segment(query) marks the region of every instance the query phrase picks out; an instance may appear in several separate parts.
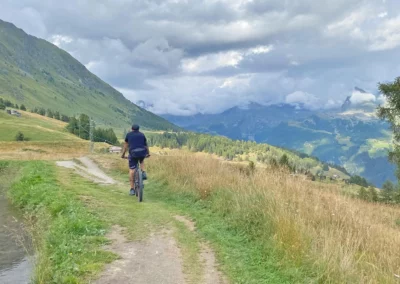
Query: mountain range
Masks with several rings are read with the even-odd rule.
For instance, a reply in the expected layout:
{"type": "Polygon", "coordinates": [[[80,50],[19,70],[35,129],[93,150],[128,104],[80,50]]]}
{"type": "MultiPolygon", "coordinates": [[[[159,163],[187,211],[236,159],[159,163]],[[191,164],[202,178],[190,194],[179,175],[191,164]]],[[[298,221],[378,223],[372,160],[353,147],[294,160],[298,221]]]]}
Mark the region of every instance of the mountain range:
{"type": "MultiPolygon", "coordinates": [[[[395,181],[394,166],[387,160],[387,153],[392,144],[392,137],[388,124],[378,119],[375,113],[377,105],[374,101],[368,100],[356,105],[352,102],[352,98],[348,97],[340,108],[331,110],[310,110],[299,105],[281,104],[268,106],[252,103],[242,107],[234,107],[219,114],[199,114],[191,116],[185,116],[163,115],[166,119],[186,129],[216,135],[221,135],[240,140],[251,140],[300,151],[319,158],[320,160],[344,166],[349,173],[363,176],[376,185],[381,186],[385,180],[395,181]]],[[[371,95],[359,88],[355,88],[355,92],[371,97],[371,95]]]]}
{"type": "Polygon", "coordinates": [[[84,113],[94,118],[97,125],[111,126],[121,130],[130,126],[134,121],[148,129],[167,130],[179,130],[179,128],[162,118],[136,105],[125,98],[122,94],[93,74],[82,64],[65,51],[46,41],[29,35],[22,30],[7,22],[0,20],[0,97],[10,100],[12,103],[23,104],[29,109],[37,107],[43,107],[70,116],[84,113]]]}

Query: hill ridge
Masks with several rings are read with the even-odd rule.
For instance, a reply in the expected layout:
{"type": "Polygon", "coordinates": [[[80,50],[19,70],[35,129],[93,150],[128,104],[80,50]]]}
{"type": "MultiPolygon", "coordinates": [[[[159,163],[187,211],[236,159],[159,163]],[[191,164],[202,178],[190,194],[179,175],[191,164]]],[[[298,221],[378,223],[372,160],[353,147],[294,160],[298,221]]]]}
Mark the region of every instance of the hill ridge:
{"type": "Polygon", "coordinates": [[[136,105],[124,97],[121,93],[92,73],[81,63],[66,51],[45,40],[29,35],[13,24],[0,20],[0,97],[20,103],[24,103],[28,108],[43,107],[62,112],[72,116],[83,112],[94,117],[99,125],[106,125],[121,129],[127,128],[134,121],[149,129],[162,130],[178,130],[179,128],[166,120],[136,105]]]}

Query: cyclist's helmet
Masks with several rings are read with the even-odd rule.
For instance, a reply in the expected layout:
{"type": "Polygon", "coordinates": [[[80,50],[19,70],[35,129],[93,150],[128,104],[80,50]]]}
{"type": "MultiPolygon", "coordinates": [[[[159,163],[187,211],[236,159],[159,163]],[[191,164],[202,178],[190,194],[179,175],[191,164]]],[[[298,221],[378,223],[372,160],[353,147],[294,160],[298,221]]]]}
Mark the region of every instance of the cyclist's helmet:
{"type": "Polygon", "coordinates": [[[140,125],[135,124],[133,125],[132,126],[132,130],[137,131],[138,131],[140,127],[138,126],[140,125]]]}

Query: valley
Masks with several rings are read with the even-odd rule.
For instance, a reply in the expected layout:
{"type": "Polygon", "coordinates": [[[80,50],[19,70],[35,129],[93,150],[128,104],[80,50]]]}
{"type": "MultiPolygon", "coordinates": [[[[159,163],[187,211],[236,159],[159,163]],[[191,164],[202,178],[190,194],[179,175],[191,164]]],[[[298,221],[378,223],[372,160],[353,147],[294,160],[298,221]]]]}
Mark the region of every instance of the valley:
{"type": "Polygon", "coordinates": [[[323,112],[304,109],[289,105],[276,105],[266,106],[253,103],[241,108],[235,107],[220,114],[198,115],[191,117],[165,115],[164,117],[174,123],[189,130],[216,135],[222,135],[234,139],[255,141],[259,143],[264,143],[295,150],[317,157],[322,161],[333,163],[345,167],[349,173],[363,176],[379,187],[387,180],[395,181],[395,166],[388,161],[388,152],[391,148],[391,134],[388,124],[378,119],[371,109],[355,109],[323,112]]]}

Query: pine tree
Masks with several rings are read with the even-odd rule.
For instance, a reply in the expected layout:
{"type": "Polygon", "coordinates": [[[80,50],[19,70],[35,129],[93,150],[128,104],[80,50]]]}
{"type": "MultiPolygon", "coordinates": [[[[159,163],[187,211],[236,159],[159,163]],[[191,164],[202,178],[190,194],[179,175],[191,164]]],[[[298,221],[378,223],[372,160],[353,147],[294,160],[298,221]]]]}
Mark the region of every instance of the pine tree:
{"type": "Polygon", "coordinates": [[[358,195],[360,199],[364,200],[368,200],[369,198],[367,190],[366,191],[365,187],[360,187],[358,191],[358,195]]]}
{"type": "Polygon", "coordinates": [[[373,187],[371,186],[368,188],[369,198],[372,202],[377,202],[378,200],[378,195],[376,189],[373,187]]]}

